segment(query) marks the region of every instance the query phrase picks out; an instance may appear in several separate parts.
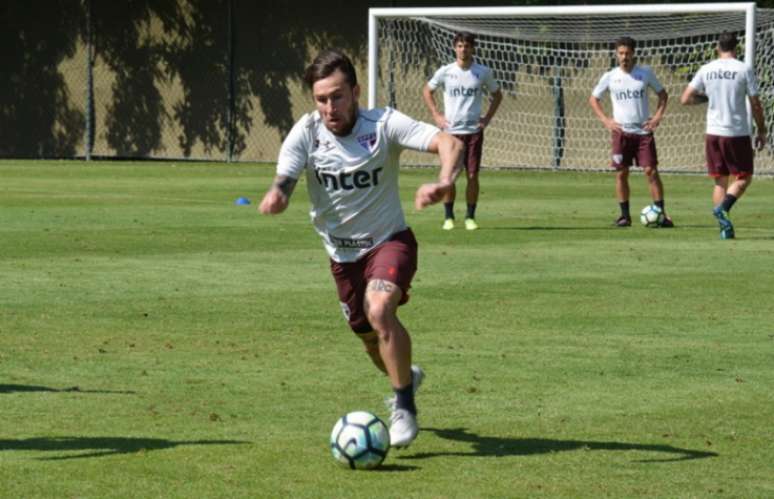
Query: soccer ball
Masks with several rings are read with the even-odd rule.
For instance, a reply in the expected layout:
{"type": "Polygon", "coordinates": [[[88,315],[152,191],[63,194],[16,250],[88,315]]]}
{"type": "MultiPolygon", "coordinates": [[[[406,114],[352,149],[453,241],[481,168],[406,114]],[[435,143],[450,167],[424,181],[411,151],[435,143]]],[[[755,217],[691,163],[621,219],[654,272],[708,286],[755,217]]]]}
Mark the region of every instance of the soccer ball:
{"type": "Polygon", "coordinates": [[[386,457],[390,446],[390,440],[388,428],[384,422],[372,413],[364,411],[355,411],[347,414],[340,418],[334,426],[330,438],[330,445],[333,456],[339,463],[352,469],[370,469],[379,466],[386,457]]]}
{"type": "Polygon", "coordinates": [[[656,227],[660,226],[664,219],[664,215],[662,209],[655,205],[648,205],[641,210],[640,215],[640,220],[642,224],[646,227],[656,227]]]}

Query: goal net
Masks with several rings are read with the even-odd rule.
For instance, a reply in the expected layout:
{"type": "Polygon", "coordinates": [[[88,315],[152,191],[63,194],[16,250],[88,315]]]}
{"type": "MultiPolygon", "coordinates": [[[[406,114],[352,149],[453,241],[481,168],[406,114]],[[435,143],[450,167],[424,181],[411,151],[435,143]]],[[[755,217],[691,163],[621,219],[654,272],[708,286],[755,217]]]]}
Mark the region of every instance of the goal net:
{"type": "MultiPolygon", "coordinates": [[[[577,7],[461,9],[371,9],[369,68],[369,106],[390,105],[417,119],[433,122],[421,96],[421,89],[439,67],[454,61],[453,38],[461,30],[476,34],[476,61],[491,67],[505,97],[485,135],[483,163],[485,167],[598,170],[609,168],[610,136],[589,107],[588,98],[601,75],[617,65],[612,42],[620,36],[629,36],[637,40],[636,63],[650,66],[670,96],[667,111],[656,135],[660,168],[664,171],[704,172],[705,105],[681,106],[678,99],[698,68],[716,57],[715,51],[718,35],[724,30],[736,33],[740,41],[739,60],[754,59],[769,132],[774,128],[774,9],[738,9],[752,4],[705,4],[683,5],[688,12],[679,11],[680,6],[659,5],[615,7],[577,7]],[[738,10],[718,11],[729,6],[738,10]]],[[[756,171],[774,173],[771,138],[767,149],[756,155],[756,171]]],[[[426,156],[408,152],[403,155],[403,164],[426,164],[426,156]]],[[[603,109],[612,116],[609,94],[602,98],[603,109]]],[[[650,90],[650,111],[655,111],[657,98],[650,90]]],[[[439,108],[443,105],[441,92],[435,92],[439,108]]]]}

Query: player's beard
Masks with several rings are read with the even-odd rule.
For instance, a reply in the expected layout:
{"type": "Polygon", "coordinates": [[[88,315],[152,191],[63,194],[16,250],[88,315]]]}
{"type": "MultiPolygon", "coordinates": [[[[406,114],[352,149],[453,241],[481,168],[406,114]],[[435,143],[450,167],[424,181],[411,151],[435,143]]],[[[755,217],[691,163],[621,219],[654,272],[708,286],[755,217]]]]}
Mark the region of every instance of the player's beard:
{"type": "Polygon", "coordinates": [[[328,127],[331,132],[335,135],[340,136],[346,136],[350,134],[354,127],[356,123],[358,111],[358,107],[357,104],[354,104],[351,109],[349,115],[349,119],[346,123],[342,123],[342,126],[339,130],[335,130],[328,127]]]}

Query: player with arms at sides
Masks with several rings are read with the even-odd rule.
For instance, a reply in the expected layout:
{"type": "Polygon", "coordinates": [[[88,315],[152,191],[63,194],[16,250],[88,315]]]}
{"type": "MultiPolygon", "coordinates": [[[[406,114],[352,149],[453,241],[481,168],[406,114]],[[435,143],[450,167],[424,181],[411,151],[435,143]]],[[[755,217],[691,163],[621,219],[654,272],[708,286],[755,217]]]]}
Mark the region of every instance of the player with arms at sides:
{"type": "Polygon", "coordinates": [[[713,214],[719,223],[721,239],[733,239],[735,235],[734,228],[728,216],[731,209],[739,198],[744,194],[751,183],[754,169],[754,158],[749,117],[746,104],[748,98],[757,130],[755,145],[759,151],[766,143],[767,132],[755,74],[751,66],[736,59],[737,38],[733,33],[724,32],[719,37],[717,48],[718,58],[700,68],[681,96],[681,103],[687,105],[708,102],[706,118],[705,157],[709,176],[714,178],[713,199],[713,214]],[[735,181],[729,186],[729,175],[734,175],[735,181]]]}
{"type": "MultiPolygon", "coordinates": [[[[432,115],[435,122],[440,128],[460,139],[465,147],[463,158],[467,177],[466,195],[467,207],[465,226],[467,230],[475,230],[479,227],[475,219],[475,214],[480,190],[478,176],[481,162],[484,131],[496,112],[502,100],[502,93],[489,68],[474,61],[475,39],[473,33],[461,32],[454,37],[453,44],[456,58],[454,62],[439,68],[423,89],[423,98],[432,115]],[[434,91],[443,86],[444,114],[439,113],[434,97],[434,91]],[[483,94],[484,89],[490,94],[490,103],[485,115],[481,117],[483,94]]],[[[449,230],[454,229],[454,204],[457,190],[453,187],[444,199],[445,219],[442,229],[449,230]]]]}
{"type": "Polygon", "coordinates": [[[653,204],[659,207],[665,215],[659,227],[670,228],[674,226],[671,218],[666,215],[664,204],[664,189],[657,167],[658,163],[655,140],[653,133],[663,118],[666,109],[668,97],[667,92],[658,80],[650,67],[635,65],[636,41],[629,37],[622,37],[615,41],[615,52],[618,66],[602,76],[589,99],[589,104],[598,118],[612,134],[612,157],[611,166],[616,169],[616,192],[621,214],[614,224],[619,227],[627,227],[631,225],[630,205],[629,169],[634,163],[643,169],[647,179],[653,204]],[[610,92],[613,111],[613,117],[607,116],[602,108],[600,99],[606,91],[610,92]],[[657,109],[653,116],[649,116],[648,91],[649,86],[657,94],[658,100],[657,109]]]}
{"type": "Polygon", "coordinates": [[[296,123],[283,143],[279,155],[276,177],[258,207],[262,214],[277,214],[284,211],[299,177],[304,172],[311,205],[310,216],[328,254],[342,309],[350,327],[362,339],[366,351],[377,368],[387,375],[394,391],[390,429],[391,446],[402,447],[412,443],[418,432],[414,395],[424,375],[421,369],[412,364],[412,340],[397,316],[398,306],[406,302],[411,282],[417,267],[417,243],[404,218],[398,191],[399,154],[404,147],[439,155],[441,169],[438,182],[421,185],[415,194],[415,206],[419,209],[438,202],[450,191],[461,164],[462,145],[457,139],[429,124],[418,122],[390,108],[363,110],[357,106],[360,92],[354,67],[347,56],[335,50],[324,50],[305,71],[304,80],[311,90],[317,111],[305,115],[296,123]]]}

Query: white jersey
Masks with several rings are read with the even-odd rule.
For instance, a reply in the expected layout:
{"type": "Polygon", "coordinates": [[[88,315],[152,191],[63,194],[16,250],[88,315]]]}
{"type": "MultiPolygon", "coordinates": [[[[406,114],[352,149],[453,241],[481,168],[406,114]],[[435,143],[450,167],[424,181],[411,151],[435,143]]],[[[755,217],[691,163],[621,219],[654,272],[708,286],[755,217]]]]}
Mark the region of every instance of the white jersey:
{"type": "Polygon", "coordinates": [[[474,62],[468,69],[463,69],[455,62],[439,68],[427,84],[432,91],[439,87],[444,87],[444,116],[449,124],[448,133],[463,135],[478,132],[482,106],[482,88],[491,93],[500,89],[492,74],[490,68],[474,62]]]}
{"type": "Polygon", "coordinates": [[[403,148],[425,151],[439,130],[429,124],[418,122],[391,108],[360,110],[353,131],[345,137],[337,136],[327,129],[318,112],[306,114],[294,126],[282,145],[277,166],[277,174],[297,179],[304,169],[311,203],[310,215],[315,228],[322,238],[326,249],[331,258],[338,262],[353,262],[397,232],[407,228],[400,202],[398,186],[399,155],[403,148]]]}
{"type": "Polygon", "coordinates": [[[613,119],[620,124],[624,132],[644,135],[652,133],[641,128],[645,121],[650,117],[647,90],[649,86],[657,93],[662,91],[663,87],[649,66],[639,66],[635,65],[628,74],[619,67],[603,74],[592,93],[595,98],[600,99],[605,92],[609,90],[613,109],[613,119]]]}
{"type": "Polygon", "coordinates": [[[753,69],[748,65],[734,58],[720,58],[702,66],[688,85],[696,91],[706,95],[709,99],[707,112],[706,134],[734,137],[751,135],[750,123],[747,108],[747,96],[754,96],[758,95],[757,81],[753,69]]]}

